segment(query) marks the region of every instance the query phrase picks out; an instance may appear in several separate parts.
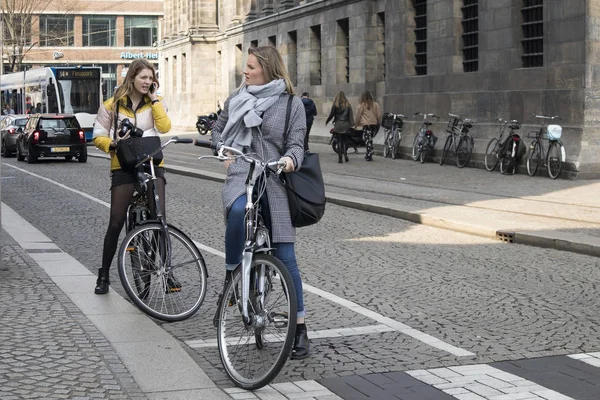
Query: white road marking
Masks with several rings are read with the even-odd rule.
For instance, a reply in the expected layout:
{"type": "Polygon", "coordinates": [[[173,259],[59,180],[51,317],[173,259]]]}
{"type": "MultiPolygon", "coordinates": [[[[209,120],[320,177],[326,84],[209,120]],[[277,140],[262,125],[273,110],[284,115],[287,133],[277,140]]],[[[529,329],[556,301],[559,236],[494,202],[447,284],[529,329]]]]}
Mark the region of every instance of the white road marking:
{"type": "Polygon", "coordinates": [[[570,358],[578,360],[593,366],[596,367],[600,367],[600,352],[595,352],[593,353],[585,353],[569,355],[570,358]]]}
{"type": "MultiPolygon", "coordinates": [[[[435,348],[442,350],[459,357],[470,356],[476,356],[471,352],[454,346],[430,335],[414,329],[407,325],[382,315],[336,295],[322,290],[307,284],[303,283],[304,290],[315,294],[349,309],[359,314],[363,315],[426,344],[435,348]]],[[[35,177],[56,185],[64,189],[80,195],[99,204],[103,205],[110,208],[110,204],[81,191],[72,188],[48,178],[36,174],[6,163],[2,164],[35,177]]],[[[220,257],[225,258],[225,254],[218,250],[194,241],[200,250],[204,250],[220,257]]]]}
{"type": "Polygon", "coordinates": [[[422,370],[405,371],[409,375],[458,399],[499,399],[541,399],[564,400],[574,400],[569,397],[513,374],[508,373],[485,364],[470,365],[422,370]]]}

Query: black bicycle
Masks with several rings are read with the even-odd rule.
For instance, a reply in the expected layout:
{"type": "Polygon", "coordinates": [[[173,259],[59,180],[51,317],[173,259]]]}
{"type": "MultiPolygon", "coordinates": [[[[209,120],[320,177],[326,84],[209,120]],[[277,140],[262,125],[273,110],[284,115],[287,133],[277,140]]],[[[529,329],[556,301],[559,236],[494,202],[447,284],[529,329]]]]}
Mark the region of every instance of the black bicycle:
{"type": "Polygon", "coordinates": [[[156,186],[156,178],[153,156],[171,143],[192,143],[193,139],[181,139],[173,137],[154,152],[146,157],[137,164],[136,170],[143,165],[143,170],[136,173],[135,191],[127,211],[126,228],[127,233],[119,249],[118,258],[118,270],[121,282],[128,296],[140,310],[157,319],[169,322],[184,320],[197,312],[205,297],[207,285],[207,269],[203,257],[193,242],[180,230],[167,222],[162,214],[160,202],[156,186]],[[150,181],[152,190],[148,191],[150,181]]]}
{"type": "Polygon", "coordinates": [[[520,129],[520,123],[516,120],[505,120],[498,117],[495,121],[501,123],[500,131],[498,137],[494,137],[489,141],[487,146],[484,160],[485,168],[489,171],[493,171],[500,162],[500,170],[503,174],[512,169],[513,173],[517,163],[520,137],[513,131],[520,129]]]}
{"type": "Polygon", "coordinates": [[[412,159],[415,161],[419,160],[423,164],[429,152],[432,151],[437,141],[437,138],[429,128],[433,123],[427,119],[430,118],[440,119],[437,115],[429,113],[429,114],[418,112],[413,115],[416,116],[422,116],[423,120],[422,124],[413,142],[412,153],[412,159]]]}
{"type": "Polygon", "coordinates": [[[279,174],[285,165],[278,161],[263,161],[257,154],[246,154],[234,148],[223,146],[216,148],[212,142],[197,140],[196,145],[217,150],[217,156],[203,156],[199,158],[214,158],[223,161],[238,157],[249,164],[246,186],[247,199],[245,222],[245,245],[242,256],[242,263],[227,277],[222,295],[220,296],[214,320],[218,331],[218,345],[220,357],[226,373],[235,385],[248,390],[258,389],[270,383],[277,375],[291,353],[296,329],[297,303],[295,288],[290,274],[286,266],[273,255],[274,250],[271,246],[270,233],[263,219],[260,200],[266,194],[266,182],[274,174],[279,174]]]}
{"type": "Polygon", "coordinates": [[[534,141],[531,142],[527,156],[527,171],[529,176],[535,175],[540,165],[546,166],[550,178],[555,179],[558,177],[561,171],[563,162],[567,159],[564,147],[560,140],[562,133],[562,127],[559,125],[546,125],[546,121],[550,121],[563,118],[556,116],[545,116],[532,114],[532,116],[541,120],[541,125],[539,130],[535,132],[530,132],[529,137],[533,134],[534,141]],[[544,148],[544,140],[548,140],[548,147],[547,152],[544,148]]]}
{"type": "Polygon", "coordinates": [[[382,118],[382,126],[384,129],[385,135],[383,151],[384,158],[391,156],[394,159],[398,158],[400,154],[400,143],[402,136],[403,119],[406,118],[403,114],[399,114],[385,113],[382,118]]]}
{"type": "Polygon", "coordinates": [[[467,165],[473,151],[474,141],[472,137],[469,133],[469,130],[472,126],[472,120],[463,118],[457,115],[449,113],[450,118],[446,130],[448,134],[442,152],[439,162],[442,166],[449,153],[454,153],[456,160],[456,164],[460,169],[467,165]]]}

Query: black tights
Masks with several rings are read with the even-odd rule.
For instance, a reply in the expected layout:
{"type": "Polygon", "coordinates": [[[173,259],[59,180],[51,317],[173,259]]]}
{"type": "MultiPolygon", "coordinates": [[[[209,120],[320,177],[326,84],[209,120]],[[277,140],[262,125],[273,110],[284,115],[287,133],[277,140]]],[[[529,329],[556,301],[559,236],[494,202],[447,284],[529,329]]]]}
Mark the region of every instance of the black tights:
{"type": "MultiPolygon", "coordinates": [[[[119,236],[126,219],[127,210],[135,188],[133,183],[114,186],[111,191],[111,204],[109,225],[104,239],[104,243],[102,259],[102,269],[105,275],[108,273],[117,248],[119,236]]],[[[165,216],[165,181],[161,178],[157,178],[157,187],[163,216],[165,216]]],[[[148,182],[148,195],[152,194],[152,182],[148,182]]],[[[154,215],[154,206],[152,201],[150,209],[152,215],[154,215]]]]}

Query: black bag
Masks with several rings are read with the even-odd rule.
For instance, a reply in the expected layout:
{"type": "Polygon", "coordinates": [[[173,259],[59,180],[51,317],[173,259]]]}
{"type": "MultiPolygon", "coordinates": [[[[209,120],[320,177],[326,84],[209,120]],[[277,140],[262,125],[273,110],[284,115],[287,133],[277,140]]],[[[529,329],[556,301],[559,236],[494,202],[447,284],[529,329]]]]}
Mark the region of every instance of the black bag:
{"type": "MultiPolygon", "coordinates": [[[[317,223],[322,217],[324,213],[326,201],[324,184],[319,159],[318,153],[312,153],[306,152],[300,170],[290,173],[281,173],[280,178],[286,186],[291,220],[293,227],[302,227],[311,225],[317,223]]],[[[285,135],[287,133],[293,97],[290,94],[288,102],[285,127],[285,135]]]]}
{"type": "MultiPolygon", "coordinates": [[[[135,172],[135,166],[148,155],[160,148],[161,144],[160,138],[155,136],[147,137],[140,137],[130,136],[130,138],[118,140],[116,147],[116,153],[121,169],[126,172],[135,172]]],[[[153,156],[153,162],[155,165],[159,165],[163,159],[162,151],[160,151],[153,156]]],[[[117,100],[115,115],[115,140],[117,133],[118,115],[119,103],[117,100]]]]}

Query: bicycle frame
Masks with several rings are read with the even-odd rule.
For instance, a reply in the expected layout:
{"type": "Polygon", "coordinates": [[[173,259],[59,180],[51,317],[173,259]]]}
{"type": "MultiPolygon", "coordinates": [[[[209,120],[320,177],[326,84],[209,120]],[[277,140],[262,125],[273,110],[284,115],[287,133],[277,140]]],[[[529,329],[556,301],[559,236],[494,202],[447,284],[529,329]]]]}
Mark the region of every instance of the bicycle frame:
{"type": "MultiPolygon", "coordinates": [[[[248,308],[248,301],[250,297],[250,289],[251,267],[253,256],[256,252],[269,252],[275,249],[268,247],[257,248],[256,234],[259,227],[258,214],[259,202],[265,188],[261,188],[255,203],[253,197],[257,183],[262,176],[265,180],[262,184],[266,185],[266,179],[268,175],[268,171],[272,171],[279,174],[285,166],[280,161],[264,162],[261,160],[253,158],[234,148],[222,145],[218,151],[217,156],[202,156],[198,159],[209,158],[216,158],[221,161],[231,160],[231,158],[224,153],[230,153],[250,164],[246,182],[246,193],[247,199],[245,208],[246,210],[245,227],[245,238],[244,249],[242,255],[242,309],[241,311],[244,324],[248,326],[252,324],[248,308]]],[[[259,274],[259,278],[258,285],[260,293],[259,302],[264,306],[265,287],[266,286],[264,269],[259,274]]],[[[195,143],[202,143],[198,141],[195,143]]]]}

